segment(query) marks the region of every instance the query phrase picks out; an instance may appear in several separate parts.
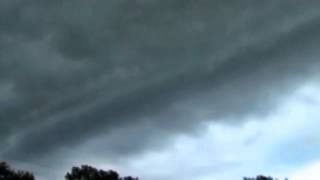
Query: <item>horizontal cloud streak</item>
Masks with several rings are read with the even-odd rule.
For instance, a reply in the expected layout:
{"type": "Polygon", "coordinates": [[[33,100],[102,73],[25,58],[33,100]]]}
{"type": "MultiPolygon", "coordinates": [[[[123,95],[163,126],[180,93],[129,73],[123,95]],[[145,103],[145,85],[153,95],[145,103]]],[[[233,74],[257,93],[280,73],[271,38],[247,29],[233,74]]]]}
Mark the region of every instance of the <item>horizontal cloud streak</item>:
{"type": "Polygon", "coordinates": [[[229,117],[237,117],[239,123],[246,115],[264,115],[277,106],[279,101],[303,82],[319,75],[318,47],[320,43],[317,2],[285,1],[256,2],[248,0],[240,2],[236,1],[227,2],[202,0],[197,2],[176,0],[132,1],[90,1],[53,2],[45,1],[2,1],[0,25],[4,27],[0,31],[0,92],[10,98],[3,98],[0,94],[0,140],[9,145],[0,151],[0,156],[9,159],[32,160],[58,151],[65,148],[77,147],[93,139],[106,138],[100,142],[109,145],[108,154],[116,158],[141,152],[169,139],[173,134],[192,132],[208,120],[228,122],[229,117]],[[130,146],[133,139],[139,139],[138,146],[130,146]],[[119,129],[126,129],[115,135],[112,134],[119,129]],[[113,139],[122,140],[119,145],[113,139]],[[129,135],[126,130],[136,132],[129,135]],[[7,21],[2,17],[11,17],[7,21]]]}

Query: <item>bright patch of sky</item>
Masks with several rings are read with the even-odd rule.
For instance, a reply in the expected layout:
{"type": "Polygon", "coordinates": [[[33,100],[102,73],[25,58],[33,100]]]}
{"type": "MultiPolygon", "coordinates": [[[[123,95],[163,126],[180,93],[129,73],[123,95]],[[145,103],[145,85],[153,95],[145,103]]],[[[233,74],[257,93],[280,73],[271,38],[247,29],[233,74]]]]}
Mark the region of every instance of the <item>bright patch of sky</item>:
{"type": "Polygon", "coordinates": [[[286,177],[292,180],[314,180],[319,179],[320,165],[320,134],[318,130],[320,123],[320,87],[313,84],[307,84],[295,92],[281,103],[278,109],[267,117],[248,117],[247,121],[241,125],[231,125],[212,123],[207,125],[206,133],[195,136],[181,136],[176,139],[175,142],[162,151],[158,152],[151,152],[132,160],[122,170],[128,174],[138,174],[143,179],[166,179],[170,180],[179,179],[204,180],[220,179],[223,180],[231,180],[240,179],[244,176],[254,176],[260,174],[270,175],[282,179],[286,177]]]}

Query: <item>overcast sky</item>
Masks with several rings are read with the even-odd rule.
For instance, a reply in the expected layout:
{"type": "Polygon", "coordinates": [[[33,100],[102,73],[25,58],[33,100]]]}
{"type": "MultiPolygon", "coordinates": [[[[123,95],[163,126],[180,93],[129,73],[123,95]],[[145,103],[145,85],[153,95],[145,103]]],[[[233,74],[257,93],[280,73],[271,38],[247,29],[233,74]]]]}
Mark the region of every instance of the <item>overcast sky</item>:
{"type": "Polygon", "coordinates": [[[61,179],[73,165],[89,164],[100,168],[117,170],[123,175],[139,176],[143,180],[174,180],[178,179],[199,180],[232,180],[263,174],[289,178],[293,180],[319,180],[320,160],[320,134],[318,130],[320,123],[320,58],[320,1],[312,0],[154,0],[37,0],[0,0],[0,158],[17,167],[32,171],[41,180],[61,179]]]}

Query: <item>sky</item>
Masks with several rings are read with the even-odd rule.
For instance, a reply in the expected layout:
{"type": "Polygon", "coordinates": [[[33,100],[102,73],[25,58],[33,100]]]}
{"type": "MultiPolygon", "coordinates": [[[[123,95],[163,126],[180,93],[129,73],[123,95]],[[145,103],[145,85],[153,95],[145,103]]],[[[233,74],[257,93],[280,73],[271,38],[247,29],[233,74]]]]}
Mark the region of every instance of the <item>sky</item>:
{"type": "Polygon", "coordinates": [[[123,175],[139,176],[142,180],[174,180],[179,179],[202,180],[231,180],[263,174],[295,180],[319,180],[320,160],[320,134],[317,129],[320,125],[320,59],[320,23],[319,1],[307,0],[265,0],[261,1],[247,0],[112,0],[104,1],[70,0],[66,1],[32,0],[0,0],[0,159],[7,161],[15,167],[32,171],[39,180],[63,179],[65,173],[75,166],[86,164],[105,169],[115,169],[123,175]]]}

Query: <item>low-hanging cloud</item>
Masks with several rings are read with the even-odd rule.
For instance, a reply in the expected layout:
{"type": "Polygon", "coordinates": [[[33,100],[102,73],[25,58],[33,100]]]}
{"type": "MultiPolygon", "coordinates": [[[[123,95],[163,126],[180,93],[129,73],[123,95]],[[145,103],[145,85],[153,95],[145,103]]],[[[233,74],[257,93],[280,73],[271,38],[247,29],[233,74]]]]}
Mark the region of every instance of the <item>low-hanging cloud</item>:
{"type": "Polygon", "coordinates": [[[147,1],[143,0],[77,1],[15,1],[3,0],[0,5],[1,16],[0,45],[0,93],[9,95],[0,95],[0,139],[6,147],[0,149],[0,155],[7,159],[32,160],[64,148],[68,148],[83,144],[89,140],[103,136],[110,155],[117,157],[137,153],[149,148],[151,144],[157,144],[177,133],[194,132],[205,120],[216,120],[225,121],[231,117],[236,117],[240,121],[246,115],[260,115],[270,112],[281,98],[301,83],[318,75],[319,65],[317,48],[319,40],[319,14],[317,10],[319,3],[315,2],[289,1],[277,1],[255,2],[250,0],[242,1],[213,1],[157,0],[147,1]],[[113,132],[120,128],[122,133],[112,136],[113,132]],[[133,128],[140,127],[139,131],[129,131],[133,128]],[[137,144],[131,145],[132,141],[139,139],[137,144]],[[133,134],[128,134],[126,129],[133,134]]]}

